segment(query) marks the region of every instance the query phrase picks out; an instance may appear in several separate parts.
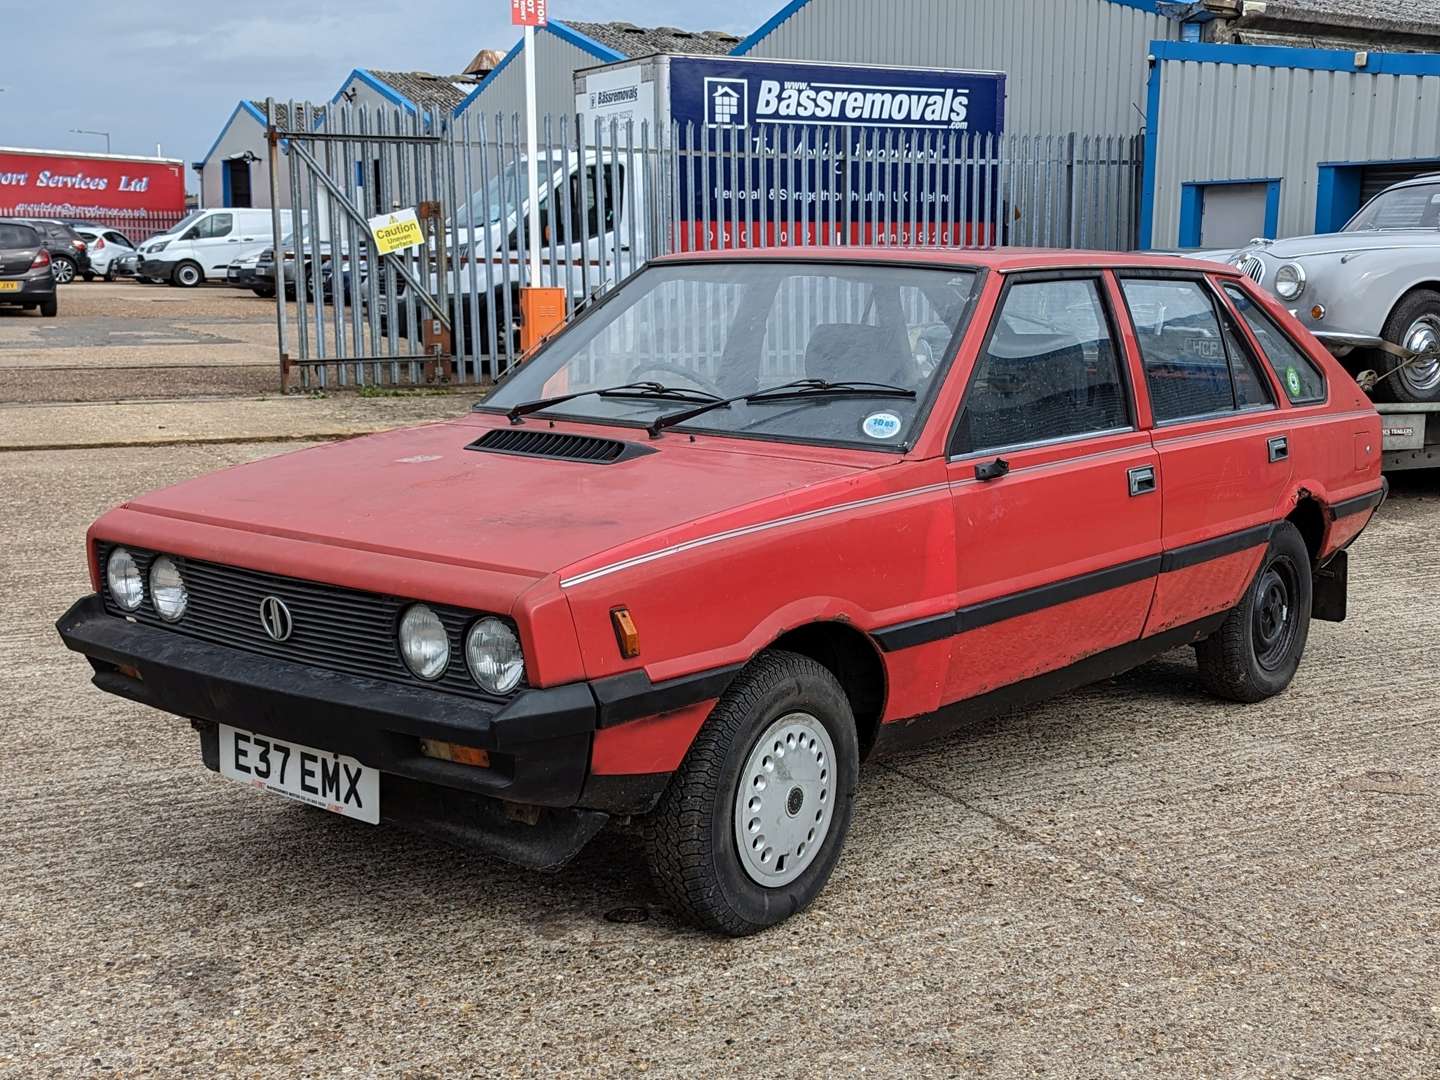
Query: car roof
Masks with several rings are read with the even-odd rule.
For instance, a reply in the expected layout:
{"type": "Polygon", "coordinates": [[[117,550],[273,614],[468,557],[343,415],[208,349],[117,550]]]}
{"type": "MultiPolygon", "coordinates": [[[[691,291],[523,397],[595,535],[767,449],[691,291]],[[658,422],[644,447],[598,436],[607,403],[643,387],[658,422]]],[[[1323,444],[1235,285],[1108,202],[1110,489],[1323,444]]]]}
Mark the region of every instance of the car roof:
{"type": "Polygon", "coordinates": [[[658,264],[693,262],[788,261],[923,265],[945,268],[987,269],[1002,273],[1038,270],[1103,269],[1139,269],[1218,273],[1239,277],[1239,271],[1232,266],[1176,255],[1105,251],[1010,247],[976,248],[918,248],[854,245],[710,250],[668,255],[655,260],[658,264]]]}

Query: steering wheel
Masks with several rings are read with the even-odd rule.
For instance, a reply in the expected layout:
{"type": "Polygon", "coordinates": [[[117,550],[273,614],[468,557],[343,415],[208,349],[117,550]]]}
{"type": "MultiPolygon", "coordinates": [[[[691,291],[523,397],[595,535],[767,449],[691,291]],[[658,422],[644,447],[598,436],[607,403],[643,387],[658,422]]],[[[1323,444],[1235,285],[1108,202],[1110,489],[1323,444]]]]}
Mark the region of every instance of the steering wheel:
{"type": "Polygon", "coordinates": [[[715,383],[699,375],[691,369],[662,362],[644,363],[632,369],[629,373],[630,380],[635,382],[642,381],[641,377],[657,373],[677,375],[699,388],[718,397],[726,397],[725,392],[715,383]]]}

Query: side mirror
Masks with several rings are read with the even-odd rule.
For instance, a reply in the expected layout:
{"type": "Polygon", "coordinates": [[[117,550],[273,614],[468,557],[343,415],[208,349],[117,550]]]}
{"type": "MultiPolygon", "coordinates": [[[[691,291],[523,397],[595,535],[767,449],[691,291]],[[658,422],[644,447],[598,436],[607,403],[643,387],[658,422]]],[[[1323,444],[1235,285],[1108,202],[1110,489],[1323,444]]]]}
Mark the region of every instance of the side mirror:
{"type": "Polygon", "coordinates": [[[199,238],[199,232],[198,228],[193,228],[186,232],[181,238],[182,241],[192,241],[199,238]]]}
{"type": "Polygon", "coordinates": [[[1010,472],[1010,465],[1004,458],[997,458],[992,461],[982,463],[975,466],[974,473],[976,479],[982,482],[988,482],[1002,478],[1010,472]]]}

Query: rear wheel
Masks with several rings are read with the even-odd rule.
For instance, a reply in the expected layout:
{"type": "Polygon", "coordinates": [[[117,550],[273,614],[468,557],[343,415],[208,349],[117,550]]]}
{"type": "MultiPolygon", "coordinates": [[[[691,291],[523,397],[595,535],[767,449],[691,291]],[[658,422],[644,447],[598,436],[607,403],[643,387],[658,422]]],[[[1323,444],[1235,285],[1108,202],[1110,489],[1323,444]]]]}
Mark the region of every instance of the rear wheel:
{"type": "Polygon", "coordinates": [[[52,297],[39,303],[39,310],[42,317],[52,318],[57,316],[58,312],[58,301],[56,297],[52,297]]]}
{"type": "Polygon", "coordinates": [[[56,283],[63,285],[71,283],[75,279],[77,268],[75,262],[65,255],[52,256],[52,275],[56,283]]]}
{"type": "Polygon", "coordinates": [[[1221,697],[1248,704],[1282,693],[1292,681],[1302,657],[1308,635],[1312,606],[1312,575],[1309,550],[1295,525],[1285,521],[1277,529],[1258,572],[1240,605],[1233,609],[1218,631],[1196,646],[1201,677],[1207,689],[1221,697]]]}
{"type": "Polygon", "coordinates": [[[200,265],[190,261],[186,261],[177,265],[172,273],[172,281],[175,285],[186,288],[195,287],[204,281],[204,275],[200,265]]]}
{"type": "Polygon", "coordinates": [[[858,774],[858,739],[850,703],[832,673],[812,659],[793,653],[773,650],[760,655],[735,680],[716,705],[645,827],[647,852],[654,880],[680,915],[700,928],[732,936],[746,936],[776,924],[805,908],[823,888],[837,862],[850,821],[858,774]]]}
{"type": "MultiPolygon", "coordinates": [[[[1388,401],[1412,403],[1432,403],[1440,401],[1440,317],[1440,292],[1420,288],[1401,300],[1385,324],[1383,335],[1386,340],[1399,344],[1414,352],[1433,353],[1423,361],[1408,363],[1376,386],[1376,397],[1388,401]]],[[[1395,366],[1395,358],[1386,355],[1384,359],[1386,370],[1395,366]]]]}

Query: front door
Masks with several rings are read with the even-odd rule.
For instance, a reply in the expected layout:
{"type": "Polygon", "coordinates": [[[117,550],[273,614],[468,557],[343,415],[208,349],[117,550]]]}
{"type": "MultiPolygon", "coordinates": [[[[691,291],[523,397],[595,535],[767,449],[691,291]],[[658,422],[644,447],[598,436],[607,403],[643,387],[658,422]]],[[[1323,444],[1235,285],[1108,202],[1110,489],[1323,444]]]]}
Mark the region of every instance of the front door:
{"type": "Polygon", "coordinates": [[[1164,563],[1146,635],[1187,625],[1234,607],[1254,576],[1290,485],[1288,412],[1277,409],[1274,389],[1228,310],[1206,278],[1165,275],[1132,276],[1128,271],[1120,281],[1139,345],[1154,422],[1153,440],[1160,456],[1161,497],[1164,507],[1164,563]]]}
{"type": "Polygon", "coordinates": [[[1138,640],[1156,587],[1161,538],[1158,460],[1148,433],[1137,426],[1133,396],[1102,277],[1096,275],[1024,276],[1009,280],[969,385],[952,440],[948,466],[957,536],[959,607],[945,702],[972,698],[1138,640]]]}

